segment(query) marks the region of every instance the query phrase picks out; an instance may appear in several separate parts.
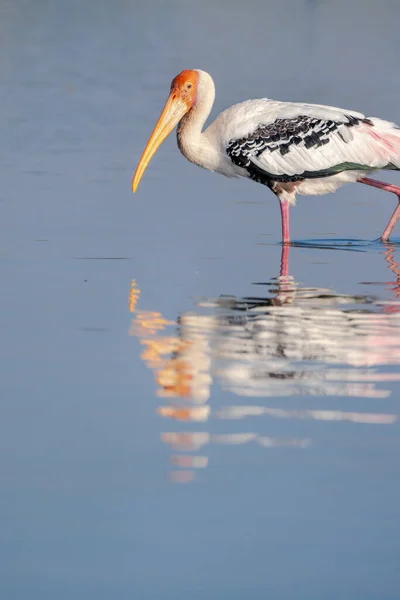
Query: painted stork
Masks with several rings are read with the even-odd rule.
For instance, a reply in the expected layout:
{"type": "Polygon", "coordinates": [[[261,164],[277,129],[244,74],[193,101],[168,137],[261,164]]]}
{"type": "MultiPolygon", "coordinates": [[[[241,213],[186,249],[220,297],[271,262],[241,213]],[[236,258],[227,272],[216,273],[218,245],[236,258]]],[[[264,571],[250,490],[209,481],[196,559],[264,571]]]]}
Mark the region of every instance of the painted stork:
{"type": "Polygon", "coordinates": [[[390,185],[365,176],[375,170],[400,170],[400,128],[393,123],[376,118],[367,118],[363,114],[329,106],[282,102],[264,98],[246,101],[233,106],[222,112],[206,130],[201,130],[212,108],[215,96],[214,82],[209,74],[201,70],[184,70],[172,80],[169,97],[139,161],[132,182],[132,191],[135,192],[146,168],[157,149],[178,123],[177,138],[179,149],[188,160],[202,167],[229,177],[245,177],[269,187],[280,200],[283,244],[290,243],[289,224],[289,207],[295,204],[296,194],[319,195],[334,191],[343,184],[355,181],[397,194],[398,204],[381,237],[384,242],[388,240],[400,216],[400,186],[390,185]]]}

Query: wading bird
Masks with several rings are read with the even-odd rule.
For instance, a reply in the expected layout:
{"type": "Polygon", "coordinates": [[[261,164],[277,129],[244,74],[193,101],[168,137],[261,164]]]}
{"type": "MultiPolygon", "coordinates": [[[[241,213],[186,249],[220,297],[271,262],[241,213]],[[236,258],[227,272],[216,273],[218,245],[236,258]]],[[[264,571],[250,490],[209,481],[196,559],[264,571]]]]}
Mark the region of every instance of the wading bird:
{"type": "Polygon", "coordinates": [[[172,80],[169,97],[139,161],[132,182],[132,191],[135,192],[146,168],[157,149],[178,123],[177,138],[179,149],[188,160],[202,167],[229,177],[244,177],[265,185],[273,191],[280,201],[283,243],[290,243],[289,224],[289,207],[295,204],[296,194],[319,195],[334,191],[343,184],[355,181],[397,194],[398,204],[381,237],[383,241],[388,240],[400,216],[400,187],[364,177],[375,170],[400,170],[400,128],[393,123],[376,118],[366,118],[363,114],[329,106],[283,102],[266,99],[249,100],[233,106],[222,112],[208,128],[202,131],[203,126],[212,108],[215,96],[214,82],[209,74],[200,70],[184,70],[172,80]]]}

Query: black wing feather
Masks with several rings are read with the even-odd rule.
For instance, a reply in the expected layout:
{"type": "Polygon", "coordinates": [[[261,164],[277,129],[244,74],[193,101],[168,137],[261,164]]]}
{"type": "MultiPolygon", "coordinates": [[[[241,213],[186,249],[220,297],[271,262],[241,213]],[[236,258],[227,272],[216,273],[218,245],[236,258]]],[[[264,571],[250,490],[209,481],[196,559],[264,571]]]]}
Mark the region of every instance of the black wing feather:
{"type": "MultiPolygon", "coordinates": [[[[316,171],[307,171],[297,175],[283,175],[270,174],[252,163],[251,158],[256,157],[267,151],[271,153],[279,152],[283,156],[289,152],[292,145],[297,145],[303,142],[306,149],[317,148],[331,142],[331,134],[335,132],[344,126],[350,128],[363,122],[372,126],[372,122],[366,118],[362,119],[351,115],[346,115],[346,121],[338,120],[325,120],[305,115],[301,115],[294,118],[278,119],[269,125],[261,124],[249,136],[229,141],[226,151],[233,163],[248,170],[251,178],[267,185],[274,181],[284,182],[291,181],[298,181],[308,178],[326,177],[345,170],[362,169],[369,169],[366,165],[345,162],[328,169],[316,171]]],[[[341,135],[342,141],[346,141],[341,135]]]]}

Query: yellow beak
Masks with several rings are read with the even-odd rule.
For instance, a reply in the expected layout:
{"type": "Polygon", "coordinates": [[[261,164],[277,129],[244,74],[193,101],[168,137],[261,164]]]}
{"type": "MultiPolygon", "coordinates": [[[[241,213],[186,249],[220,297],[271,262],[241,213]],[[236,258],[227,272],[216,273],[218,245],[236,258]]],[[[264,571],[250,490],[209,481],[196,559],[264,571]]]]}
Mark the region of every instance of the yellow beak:
{"type": "Polygon", "coordinates": [[[144,173],[153,156],[159,147],[181,119],[185,115],[189,108],[185,102],[180,98],[177,92],[173,91],[170,95],[143,152],[135,171],[132,183],[132,192],[135,192],[144,173]]]}

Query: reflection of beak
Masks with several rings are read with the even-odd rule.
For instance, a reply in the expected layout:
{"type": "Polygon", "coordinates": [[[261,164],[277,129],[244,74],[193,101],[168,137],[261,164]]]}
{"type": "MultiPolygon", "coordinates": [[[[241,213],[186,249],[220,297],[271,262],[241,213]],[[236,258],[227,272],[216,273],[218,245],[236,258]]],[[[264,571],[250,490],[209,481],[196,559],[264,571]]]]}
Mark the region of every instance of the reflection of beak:
{"type": "Polygon", "coordinates": [[[165,139],[171,132],[188,110],[186,103],[178,96],[176,92],[172,92],[169,97],[155,127],[149,139],[138,164],[132,182],[132,192],[135,192],[144,173],[151,159],[159,147],[165,139]]]}

